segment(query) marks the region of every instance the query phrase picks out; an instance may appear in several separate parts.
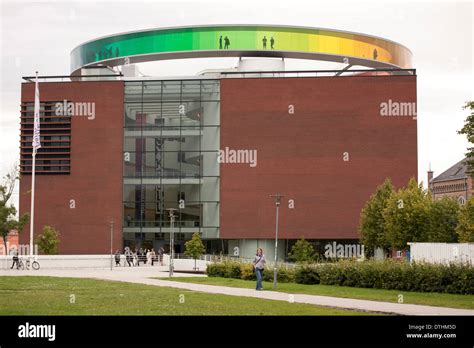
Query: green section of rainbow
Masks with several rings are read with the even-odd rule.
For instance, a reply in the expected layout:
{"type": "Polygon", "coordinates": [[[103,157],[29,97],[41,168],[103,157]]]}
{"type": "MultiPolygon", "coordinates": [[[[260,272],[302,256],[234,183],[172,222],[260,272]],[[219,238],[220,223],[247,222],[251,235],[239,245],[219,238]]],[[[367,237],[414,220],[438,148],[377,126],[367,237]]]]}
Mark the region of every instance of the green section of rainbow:
{"type": "Polygon", "coordinates": [[[75,72],[82,67],[102,63],[110,66],[123,65],[127,57],[131,63],[164,59],[203,57],[257,56],[300,58],[341,61],[345,58],[353,59],[355,63],[366,62],[368,66],[391,66],[401,68],[411,68],[411,52],[404,46],[389,40],[361,34],[325,29],[276,26],[259,26],[240,25],[236,26],[202,26],[182,28],[156,29],[113,35],[88,42],[78,46],[71,53],[71,71],[75,72]]]}

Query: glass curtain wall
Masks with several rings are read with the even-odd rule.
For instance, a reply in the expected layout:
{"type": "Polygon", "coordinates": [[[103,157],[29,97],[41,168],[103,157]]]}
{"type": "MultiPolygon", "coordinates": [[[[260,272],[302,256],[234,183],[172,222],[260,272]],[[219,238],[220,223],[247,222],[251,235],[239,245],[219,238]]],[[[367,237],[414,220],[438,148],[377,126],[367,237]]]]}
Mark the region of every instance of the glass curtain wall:
{"type": "Polygon", "coordinates": [[[125,246],[150,248],[169,247],[170,220],[168,209],[176,208],[174,228],[176,246],[175,252],[183,252],[184,241],[191,238],[192,233],[199,232],[204,239],[214,239],[219,237],[219,165],[217,161],[220,135],[220,97],[218,80],[167,80],[163,81],[134,81],[125,83],[124,158],[123,234],[125,246]]]}

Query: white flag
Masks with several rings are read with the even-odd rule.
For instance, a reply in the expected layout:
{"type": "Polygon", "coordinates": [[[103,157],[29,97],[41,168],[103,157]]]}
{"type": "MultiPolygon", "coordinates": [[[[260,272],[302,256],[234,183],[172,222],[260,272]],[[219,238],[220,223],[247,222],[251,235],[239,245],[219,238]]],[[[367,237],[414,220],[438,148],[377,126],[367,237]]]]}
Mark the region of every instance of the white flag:
{"type": "Polygon", "coordinates": [[[33,141],[32,145],[33,149],[33,151],[36,155],[37,149],[41,148],[40,137],[40,96],[39,94],[38,79],[36,75],[35,90],[34,115],[34,124],[33,141]]]}

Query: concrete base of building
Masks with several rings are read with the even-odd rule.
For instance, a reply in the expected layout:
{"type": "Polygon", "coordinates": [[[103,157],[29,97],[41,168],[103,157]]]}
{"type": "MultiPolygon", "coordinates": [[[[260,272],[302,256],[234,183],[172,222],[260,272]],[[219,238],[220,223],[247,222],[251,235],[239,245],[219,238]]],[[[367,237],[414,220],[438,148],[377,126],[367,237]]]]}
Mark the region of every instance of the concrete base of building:
{"type": "MultiPolygon", "coordinates": [[[[40,263],[40,269],[82,269],[105,268],[130,267],[126,261],[125,256],[121,254],[120,262],[120,266],[116,265],[114,256],[108,255],[39,255],[34,257],[40,263]]],[[[181,259],[175,258],[174,263],[174,271],[205,272],[208,264],[210,260],[196,260],[196,264],[193,259],[181,259]]],[[[132,267],[153,267],[162,269],[166,272],[169,266],[169,255],[164,255],[162,262],[155,261],[152,266],[150,262],[145,263],[141,262],[139,266],[135,265],[132,267]]],[[[12,267],[13,261],[11,256],[0,256],[0,269],[6,270],[12,267]]],[[[24,263],[28,258],[28,256],[19,256],[24,263]]]]}

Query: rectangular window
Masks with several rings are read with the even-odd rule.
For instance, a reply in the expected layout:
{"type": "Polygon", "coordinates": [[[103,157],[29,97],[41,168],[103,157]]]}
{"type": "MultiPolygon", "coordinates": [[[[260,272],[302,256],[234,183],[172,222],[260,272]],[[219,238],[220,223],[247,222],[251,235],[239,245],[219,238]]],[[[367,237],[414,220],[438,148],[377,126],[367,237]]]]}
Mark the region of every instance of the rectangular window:
{"type": "MultiPolygon", "coordinates": [[[[63,103],[63,101],[44,101],[40,103],[40,136],[41,148],[38,149],[36,156],[36,174],[42,175],[53,174],[69,174],[71,169],[71,161],[70,157],[71,149],[71,120],[69,116],[57,115],[55,111],[55,107],[56,103],[63,103]]],[[[26,102],[21,105],[21,138],[20,171],[21,174],[32,174],[32,156],[33,150],[32,145],[34,125],[34,102],[26,102]]]]}
{"type": "MultiPolygon", "coordinates": [[[[123,199],[124,215],[124,246],[128,243],[136,245],[142,242],[139,238],[156,241],[154,246],[158,245],[162,235],[169,239],[170,225],[169,209],[175,209],[175,241],[179,244],[178,234],[185,239],[189,238],[193,232],[198,232],[207,238],[217,238],[219,230],[219,164],[217,160],[220,138],[220,84],[218,80],[175,80],[153,81],[141,81],[125,82],[124,125],[124,195],[123,199]]],[[[56,143],[63,139],[54,139],[56,143]]]]}

